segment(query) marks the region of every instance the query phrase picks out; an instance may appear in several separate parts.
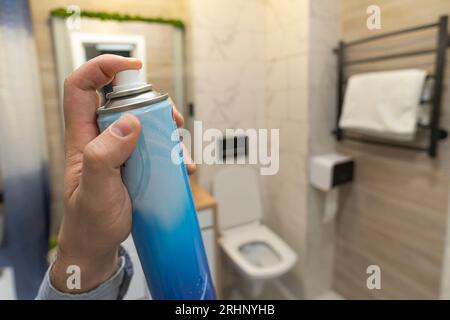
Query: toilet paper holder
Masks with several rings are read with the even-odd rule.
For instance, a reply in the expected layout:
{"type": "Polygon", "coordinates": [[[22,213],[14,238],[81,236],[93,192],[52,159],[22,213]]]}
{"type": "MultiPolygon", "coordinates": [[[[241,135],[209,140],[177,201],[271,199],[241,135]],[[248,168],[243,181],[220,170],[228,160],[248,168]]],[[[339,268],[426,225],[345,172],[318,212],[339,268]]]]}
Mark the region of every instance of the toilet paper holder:
{"type": "Polygon", "coordinates": [[[313,187],[325,193],[323,220],[325,223],[333,220],[336,215],[338,209],[339,189],[338,187],[349,182],[353,181],[355,165],[355,161],[350,157],[334,153],[322,155],[312,157],[310,163],[310,181],[313,187]]]}

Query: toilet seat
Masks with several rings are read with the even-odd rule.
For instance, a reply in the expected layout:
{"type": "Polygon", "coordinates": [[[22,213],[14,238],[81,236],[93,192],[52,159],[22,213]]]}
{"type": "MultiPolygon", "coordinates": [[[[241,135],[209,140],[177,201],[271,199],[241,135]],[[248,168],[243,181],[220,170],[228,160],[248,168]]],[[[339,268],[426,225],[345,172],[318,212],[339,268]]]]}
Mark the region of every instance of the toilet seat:
{"type": "MultiPolygon", "coordinates": [[[[297,257],[295,253],[286,243],[267,227],[261,224],[252,224],[226,230],[218,241],[225,252],[238,267],[243,272],[249,277],[255,279],[266,279],[275,278],[287,272],[294,264],[297,257]],[[269,251],[272,250],[277,256],[278,260],[271,259],[267,266],[260,266],[251,261],[251,257],[247,255],[241,250],[243,246],[254,243],[258,243],[267,246],[269,251]]],[[[249,248],[247,251],[253,249],[249,248]]]]}

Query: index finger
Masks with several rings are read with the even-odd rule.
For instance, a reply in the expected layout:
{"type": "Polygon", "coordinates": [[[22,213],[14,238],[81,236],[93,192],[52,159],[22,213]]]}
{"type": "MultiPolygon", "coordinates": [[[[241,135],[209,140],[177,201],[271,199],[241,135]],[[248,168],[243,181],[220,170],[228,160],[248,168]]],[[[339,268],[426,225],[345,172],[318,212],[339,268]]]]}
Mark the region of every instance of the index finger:
{"type": "Polygon", "coordinates": [[[98,130],[96,122],[96,110],[99,106],[98,96],[96,90],[111,82],[115,75],[121,71],[131,69],[140,69],[142,66],[142,62],[134,58],[127,58],[115,55],[108,54],[101,55],[87,62],[71,73],[66,79],[64,85],[64,114],[66,130],[66,146],[70,148],[72,147],[81,152],[86,144],[95,138],[98,134],[98,130]]]}

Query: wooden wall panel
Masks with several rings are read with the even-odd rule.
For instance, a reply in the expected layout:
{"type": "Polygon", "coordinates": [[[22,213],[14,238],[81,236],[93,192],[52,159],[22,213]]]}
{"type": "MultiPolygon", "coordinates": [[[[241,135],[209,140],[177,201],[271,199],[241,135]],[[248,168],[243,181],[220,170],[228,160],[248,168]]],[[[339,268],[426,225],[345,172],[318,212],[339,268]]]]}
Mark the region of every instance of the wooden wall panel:
{"type": "MultiPolygon", "coordinates": [[[[341,192],[341,204],[337,225],[334,277],[334,289],[348,298],[361,299],[439,298],[441,295],[442,275],[448,259],[444,254],[446,245],[450,179],[449,169],[450,157],[450,145],[448,141],[440,145],[440,154],[438,159],[430,159],[424,154],[347,142],[338,144],[338,151],[355,157],[357,166],[355,182],[341,192]],[[373,264],[380,265],[382,274],[382,290],[369,290],[366,286],[366,267],[373,264]]],[[[366,29],[366,9],[374,1],[362,0],[341,0],[341,38],[347,41],[407,27],[436,21],[440,15],[450,14],[450,1],[442,0],[423,1],[419,0],[384,0],[375,2],[381,7],[382,29],[373,31],[366,29]]],[[[430,32],[419,34],[419,40],[403,38],[404,44],[408,48],[432,45],[436,35],[430,32]]],[[[384,42],[359,51],[357,55],[383,54],[391,50],[394,43],[384,42]]],[[[450,128],[450,111],[447,79],[443,109],[442,127],[450,128]]],[[[375,69],[396,68],[404,67],[405,60],[378,64],[375,69]]],[[[422,60],[414,59],[408,62],[409,66],[421,67],[433,62],[432,56],[422,60]]],[[[450,77],[450,59],[446,69],[446,79],[450,77]]]]}

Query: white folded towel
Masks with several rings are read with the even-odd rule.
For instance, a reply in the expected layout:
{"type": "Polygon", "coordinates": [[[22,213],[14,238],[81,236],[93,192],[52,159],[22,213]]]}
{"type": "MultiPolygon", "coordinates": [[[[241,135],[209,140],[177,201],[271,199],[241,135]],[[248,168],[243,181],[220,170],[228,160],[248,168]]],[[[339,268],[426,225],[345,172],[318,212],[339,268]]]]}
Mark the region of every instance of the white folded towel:
{"type": "Polygon", "coordinates": [[[339,124],[340,128],[353,130],[353,131],[365,134],[394,140],[409,141],[413,140],[416,132],[418,117],[418,110],[426,76],[426,71],[418,69],[408,69],[406,70],[387,71],[361,74],[350,77],[346,91],[345,96],[342,113],[339,124]]]}

